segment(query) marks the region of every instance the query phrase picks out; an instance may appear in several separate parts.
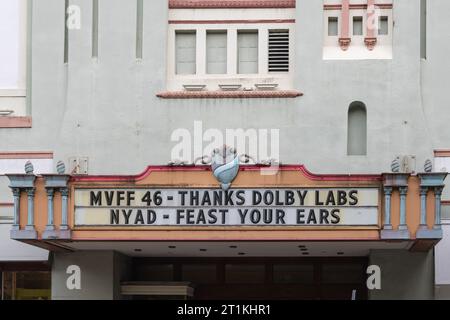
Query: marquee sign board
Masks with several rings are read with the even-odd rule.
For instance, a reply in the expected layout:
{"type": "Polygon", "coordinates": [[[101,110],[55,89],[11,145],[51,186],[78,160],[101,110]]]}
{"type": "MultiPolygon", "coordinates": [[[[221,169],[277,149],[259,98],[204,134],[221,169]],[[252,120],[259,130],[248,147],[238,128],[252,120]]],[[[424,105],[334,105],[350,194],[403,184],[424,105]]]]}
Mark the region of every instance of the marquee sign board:
{"type": "Polygon", "coordinates": [[[378,214],[379,188],[285,188],[231,189],[227,190],[215,189],[175,188],[164,189],[146,188],[126,188],[92,189],[75,189],[75,226],[106,226],[110,227],[131,226],[244,226],[378,226],[378,214]]]}

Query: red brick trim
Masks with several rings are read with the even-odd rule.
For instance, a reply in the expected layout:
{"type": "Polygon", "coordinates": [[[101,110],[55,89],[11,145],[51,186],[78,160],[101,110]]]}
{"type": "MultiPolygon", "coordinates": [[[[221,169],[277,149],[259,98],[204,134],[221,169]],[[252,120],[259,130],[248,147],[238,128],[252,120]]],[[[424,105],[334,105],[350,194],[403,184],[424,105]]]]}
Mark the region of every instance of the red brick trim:
{"type": "Polygon", "coordinates": [[[296,8],[296,0],[169,0],[169,9],[188,9],[209,8],[296,8]]]}
{"type": "Polygon", "coordinates": [[[157,97],[164,99],[207,99],[236,98],[295,98],[303,95],[300,91],[290,90],[288,91],[235,91],[231,92],[227,91],[207,91],[189,92],[183,91],[161,92],[157,94],[157,97]]]}
{"type": "Polygon", "coordinates": [[[434,152],[434,156],[437,157],[450,157],[450,149],[448,150],[435,150],[434,152]]]}
{"type": "Polygon", "coordinates": [[[263,20],[169,20],[168,23],[171,24],[249,24],[276,23],[296,23],[295,19],[284,19],[274,20],[276,19],[270,20],[265,20],[261,19],[263,20]]]}
{"type": "Polygon", "coordinates": [[[0,152],[0,159],[53,159],[53,152],[47,152],[37,151],[38,152],[31,151],[33,152],[25,151],[23,152],[19,151],[15,151],[13,152],[0,152]]]}
{"type": "Polygon", "coordinates": [[[32,126],[32,118],[30,117],[18,117],[4,116],[0,116],[0,128],[31,128],[32,126]]]}

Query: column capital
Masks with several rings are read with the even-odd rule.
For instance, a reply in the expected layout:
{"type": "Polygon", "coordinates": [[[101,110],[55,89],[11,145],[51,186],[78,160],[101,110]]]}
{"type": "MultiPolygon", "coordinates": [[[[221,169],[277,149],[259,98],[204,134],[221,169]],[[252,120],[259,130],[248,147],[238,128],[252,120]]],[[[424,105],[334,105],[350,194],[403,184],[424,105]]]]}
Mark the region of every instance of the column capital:
{"type": "Polygon", "coordinates": [[[55,191],[54,188],[50,187],[46,187],[46,191],[48,196],[53,196],[55,191]]]}
{"type": "Polygon", "coordinates": [[[406,186],[403,186],[399,187],[400,196],[401,195],[406,195],[408,191],[408,187],[406,186]]]}
{"type": "Polygon", "coordinates": [[[429,188],[424,186],[421,186],[420,189],[420,195],[422,196],[426,196],[428,192],[429,188]]]}
{"type": "Polygon", "coordinates": [[[393,187],[389,186],[387,186],[383,187],[383,188],[385,195],[391,195],[393,190],[393,187]]]}
{"type": "Polygon", "coordinates": [[[437,187],[435,187],[434,190],[436,196],[440,196],[442,195],[443,187],[441,186],[437,187]]]}
{"type": "Polygon", "coordinates": [[[30,197],[34,197],[36,188],[32,187],[34,188],[28,188],[26,189],[27,193],[28,196],[30,197]]]}
{"type": "Polygon", "coordinates": [[[17,187],[13,187],[12,189],[11,187],[13,194],[14,197],[19,197],[21,192],[21,189],[17,187]]]}
{"type": "Polygon", "coordinates": [[[69,189],[67,188],[61,188],[60,191],[62,196],[64,197],[68,197],[69,193],[69,189]]]}

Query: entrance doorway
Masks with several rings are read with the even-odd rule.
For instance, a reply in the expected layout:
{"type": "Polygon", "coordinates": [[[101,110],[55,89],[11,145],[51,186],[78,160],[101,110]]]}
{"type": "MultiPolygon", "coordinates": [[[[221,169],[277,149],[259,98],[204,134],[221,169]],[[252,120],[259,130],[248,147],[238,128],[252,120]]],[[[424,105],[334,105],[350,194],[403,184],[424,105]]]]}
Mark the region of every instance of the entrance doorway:
{"type": "Polygon", "coordinates": [[[151,282],[168,283],[181,282],[190,283],[193,289],[193,299],[200,300],[223,299],[262,300],[266,299],[275,300],[279,299],[294,300],[319,300],[324,299],[347,300],[353,299],[362,300],[367,299],[366,277],[367,257],[357,258],[133,258],[132,265],[132,280],[136,283],[143,282],[151,282]]]}

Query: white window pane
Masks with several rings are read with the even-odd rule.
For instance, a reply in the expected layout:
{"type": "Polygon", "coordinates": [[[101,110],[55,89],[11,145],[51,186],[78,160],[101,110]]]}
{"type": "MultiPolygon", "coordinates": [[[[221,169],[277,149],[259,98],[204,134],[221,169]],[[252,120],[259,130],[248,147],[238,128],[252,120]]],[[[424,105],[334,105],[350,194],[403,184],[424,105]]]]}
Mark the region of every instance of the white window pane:
{"type": "Polygon", "coordinates": [[[386,16],[381,16],[380,18],[379,25],[379,29],[378,34],[381,35],[388,35],[388,28],[389,30],[388,23],[388,17],[386,16]]]}
{"type": "Polygon", "coordinates": [[[196,35],[195,31],[181,32],[176,32],[176,74],[196,74],[196,35]]]}
{"type": "Polygon", "coordinates": [[[24,55],[20,51],[26,49],[21,47],[21,28],[24,28],[21,25],[21,1],[15,0],[1,0],[0,3],[0,66],[0,89],[18,89],[20,85],[22,75],[21,74],[20,57],[24,55]]]}
{"type": "Polygon", "coordinates": [[[238,32],[238,74],[254,74],[258,73],[258,35],[257,31],[247,31],[243,32],[238,32]]]}
{"type": "Polygon", "coordinates": [[[329,17],[328,20],[328,36],[338,36],[338,18],[336,17],[329,17]]]}
{"type": "Polygon", "coordinates": [[[353,17],[353,35],[363,36],[363,18],[360,16],[356,17],[353,17]]]}
{"type": "Polygon", "coordinates": [[[227,31],[218,31],[216,32],[207,32],[206,44],[207,48],[207,74],[227,74],[227,31]]]}

